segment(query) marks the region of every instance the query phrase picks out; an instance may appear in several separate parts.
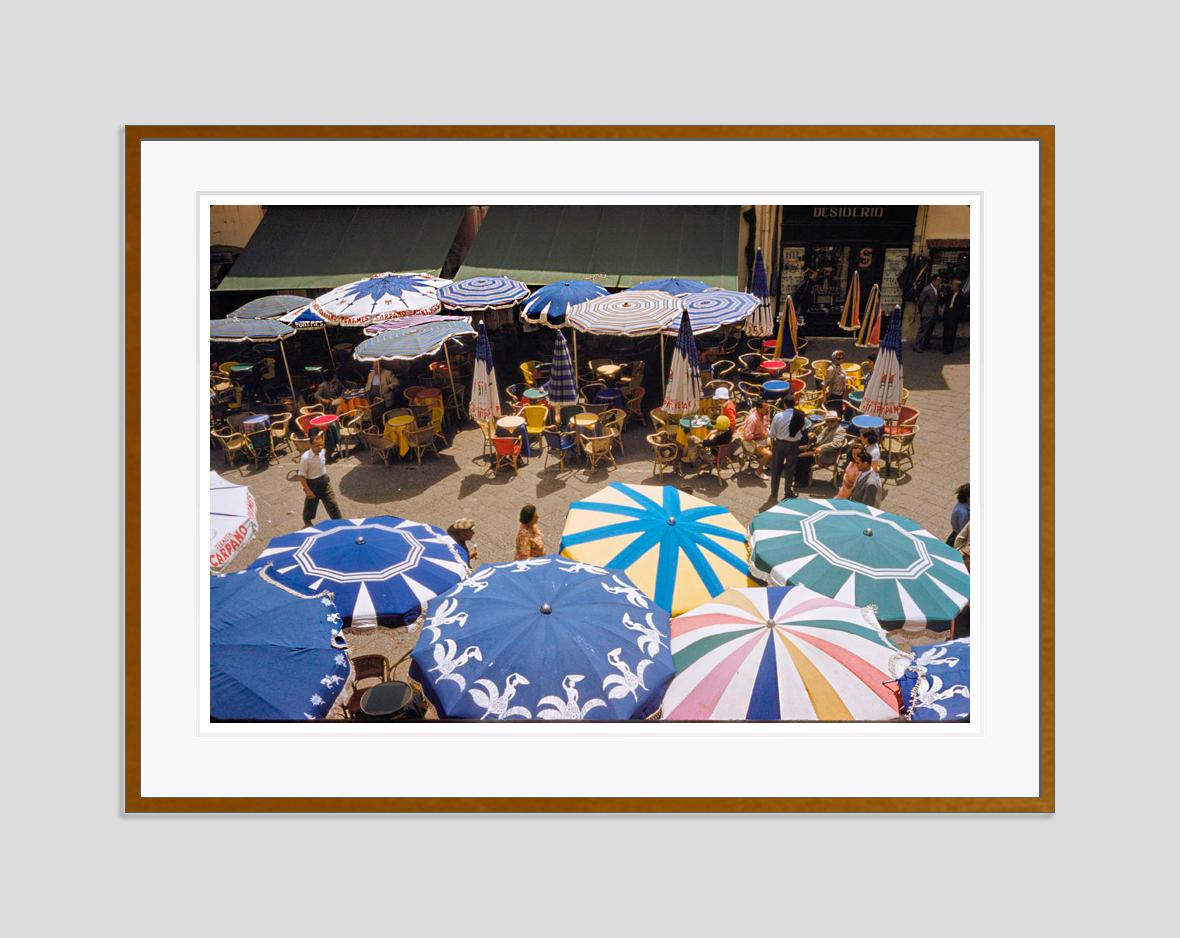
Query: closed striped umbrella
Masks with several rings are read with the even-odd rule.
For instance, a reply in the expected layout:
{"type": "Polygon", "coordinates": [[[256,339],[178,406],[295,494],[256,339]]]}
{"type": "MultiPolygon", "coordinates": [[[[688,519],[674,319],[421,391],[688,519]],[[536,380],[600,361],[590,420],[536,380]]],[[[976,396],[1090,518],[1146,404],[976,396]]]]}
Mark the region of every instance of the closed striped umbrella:
{"type": "Polygon", "coordinates": [[[867,383],[859,409],[862,414],[880,417],[888,422],[897,420],[900,412],[903,377],[901,338],[901,309],[899,304],[894,310],[884,339],[881,344],[879,356],[867,383]]]}
{"type": "MultiPolygon", "coordinates": [[[[693,334],[701,334],[717,330],[723,326],[745,320],[758,308],[758,298],[748,293],[725,290],[711,290],[707,292],[687,294],[679,297],[689,317],[693,334]]],[[[678,327],[670,326],[664,330],[666,334],[677,334],[678,327]]]]}
{"type": "Polygon", "coordinates": [[[502,413],[490,345],[485,324],[481,321],[477,326],[477,335],[472,392],[469,405],[469,412],[472,419],[478,422],[486,422],[500,417],[502,413]]]}
{"type": "Polygon", "coordinates": [[[450,281],[426,274],[384,272],[338,287],[316,298],[311,305],[314,312],[322,316],[328,323],[351,326],[361,326],[402,316],[437,312],[441,306],[438,296],[439,289],[447,285],[450,281]]]}
{"type": "Polygon", "coordinates": [[[310,301],[304,297],[289,295],[276,295],[263,297],[249,302],[237,308],[230,314],[229,318],[242,320],[249,319],[267,319],[276,318],[308,306],[310,301]]]}
{"type": "Polygon", "coordinates": [[[566,315],[569,307],[599,297],[608,295],[608,291],[600,285],[587,280],[567,280],[549,284],[533,292],[521,308],[521,319],[558,329],[566,324],[566,315]]]}
{"type": "Polygon", "coordinates": [[[863,318],[855,342],[856,347],[865,348],[877,348],[880,343],[880,331],[882,314],[879,285],[874,284],[870,289],[866,302],[863,318]]]}
{"type": "Polygon", "coordinates": [[[860,293],[859,272],[854,270],[847,290],[841,317],[839,321],[839,328],[845,331],[854,331],[858,329],[860,324],[860,293]]]}
{"type": "Polygon", "coordinates": [[[768,337],[774,333],[774,314],[770,299],[768,280],[761,248],[757,247],[751,285],[751,291],[758,301],[757,309],[746,322],[744,331],[747,335],[755,337],[768,337]]]}
{"type": "Polygon", "coordinates": [[[859,606],[872,606],[881,625],[887,629],[945,630],[968,603],[971,581],[960,554],[914,521],[857,502],[837,499],[790,499],[756,516],[750,525],[751,575],[771,585],[802,585],[831,598],[859,606]]]}
{"type": "Polygon", "coordinates": [[[698,411],[703,391],[696,345],[690,323],[689,313],[686,309],[682,314],[679,333],[673,353],[671,367],[671,379],[666,388],[662,407],[666,413],[676,415],[692,414],[698,411]]]}
{"type": "Polygon", "coordinates": [[[589,300],[568,308],[567,324],[579,331],[604,335],[621,335],[638,336],[656,334],[678,321],[684,304],[678,299],[664,292],[630,290],[589,300]]]}
{"type": "Polygon", "coordinates": [[[549,402],[556,406],[572,405],[578,402],[578,391],[575,371],[564,335],[559,331],[556,335],[549,380],[546,389],[549,402]]]}
{"type": "Polygon", "coordinates": [[[744,528],[728,510],[671,487],[612,483],[591,497],[571,504],[558,551],[568,558],[624,572],[641,590],[674,615],[684,612],[731,587],[748,585],[744,528]]]}
{"type": "Polygon", "coordinates": [[[786,300],[786,307],[780,320],[775,350],[775,358],[788,361],[798,355],[797,317],[793,299],[788,293],[786,300]]]}
{"type": "Polygon", "coordinates": [[[453,283],[439,290],[439,297],[445,307],[452,309],[477,311],[508,307],[524,299],[529,293],[527,286],[522,282],[506,277],[475,277],[453,283]]]}
{"type": "Polygon", "coordinates": [[[733,588],[671,621],[671,642],[676,675],[664,696],[662,717],[666,720],[730,720],[877,721],[898,719],[900,706],[898,695],[888,686],[905,670],[910,658],[891,644],[870,610],[835,601],[803,587],[733,588]]]}
{"type": "Polygon", "coordinates": [[[659,291],[676,296],[684,294],[704,292],[710,289],[709,285],[697,280],[686,279],[675,277],[645,281],[637,284],[624,292],[643,291],[659,291]]]}

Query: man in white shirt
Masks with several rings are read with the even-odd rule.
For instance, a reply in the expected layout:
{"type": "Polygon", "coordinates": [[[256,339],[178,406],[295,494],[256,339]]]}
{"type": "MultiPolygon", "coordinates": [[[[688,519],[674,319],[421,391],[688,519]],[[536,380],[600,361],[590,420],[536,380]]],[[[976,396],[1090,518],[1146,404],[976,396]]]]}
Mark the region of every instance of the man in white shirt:
{"type": "Polygon", "coordinates": [[[795,498],[794,485],[795,471],[800,445],[804,438],[804,429],[806,422],[801,412],[795,410],[793,400],[788,397],[787,402],[788,408],[777,413],[771,422],[769,433],[772,446],[771,469],[771,501],[778,502],[778,493],[781,479],[785,478],[786,498],[795,498]]]}
{"type": "Polygon", "coordinates": [[[309,448],[300,456],[297,472],[305,497],[302,517],[305,526],[313,524],[318,507],[318,503],[322,500],[330,518],[338,519],[342,516],[326,473],[326,454],[324,450],[324,437],[321,431],[313,430],[309,448]]]}

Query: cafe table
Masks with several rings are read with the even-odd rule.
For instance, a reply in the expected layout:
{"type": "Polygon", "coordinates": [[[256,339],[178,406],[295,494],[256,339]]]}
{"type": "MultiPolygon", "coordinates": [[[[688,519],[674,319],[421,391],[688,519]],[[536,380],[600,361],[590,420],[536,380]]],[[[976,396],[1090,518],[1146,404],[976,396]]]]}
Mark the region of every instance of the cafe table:
{"type": "Polygon", "coordinates": [[[770,359],[762,362],[760,366],[761,370],[765,371],[773,377],[777,377],[788,367],[785,361],[777,359],[770,359]]]}
{"type": "Polygon", "coordinates": [[[854,417],[851,421],[851,425],[858,433],[868,430],[873,430],[879,433],[884,427],[884,420],[876,416],[860,414],[854,417]]]}
{"type": "Polygon", "coordinates": [[[777,339],[767,339],[762,342],[761,346],[764,352],[768,352],[773,353],[777,344],[777,339]]]}
{"type": "Polygon", "coordinates": [[[368,688],[360,698],[357,718],[363,721],[417,721],[423,718],[424,707],[421,701],[417,698],[411,685],[400,681],[386,681],[368,688]]]}
{"type": "Polygon", "coordinates": [[[775,400],[787,394],[791,389],[791,383],[783,380],[766,380],[762,386],[764,400],[775,400]]]}
{"type": "Polygon", "coordinates": [[[531,455],[529,440],[525,418],[521,416],[510,415],[499,418],[496,422],[498,435],[505,436],[518,436],[521,440],[521,453],[526,457],[531,455]]]}
{"type": "Polygon", "coordinates": [[[252,414],[243,418],[239,425],[240,432],[248,438],[251,448],[260,454],[269,455],[270,451],[270,436],[269,432],[270,416],[266,414],[252,414]]]}
{"type": "Polygon", "coordinates": [[[598,415],[593,413],[580,413],[573,417],[572,422],[574,429],[585,434],[589,434],[593,432],[597,425],[598,421],[598,415]]]}
{"type": "Polygon", "coordinates": [[[605,388],[598,391],[595,396],[595,404],[608,404],[612,407],[622,409],[624,406],[623,390],[616,388],[605,388]]]}
{"type": "Polygon", "coordinates": [[[523,398],[530,404],[535,404],[544,403],[548,397],[547,390],[543,388],[535,387],[524,390],[523,398]]]}
{"type": "Polygon", "coordinates": [[[407,454],[409,447],[408,432],[415,424],[415,417],[411,414],[402,414],[389,417],[385,422],[384,437],[388,442],[397,444],[399,455],[403,457],[407,454]]]}
{"type": "Polygon", "coordinates": [[[677,443],[683,448],[687,446],[688,435],[691,434],[699,439],[706,439],[714,424],[711,419],[702,415],[695,416],[686,416],[680,420],[677,433],[677,443]]]}
{"type": "Polygon", "coordinates": [[[621,366],[614,364],[603,365],[598,366],[596,370],[597,375],[609,383],[613,383],[617,380],[621,370],[621,366]]]}

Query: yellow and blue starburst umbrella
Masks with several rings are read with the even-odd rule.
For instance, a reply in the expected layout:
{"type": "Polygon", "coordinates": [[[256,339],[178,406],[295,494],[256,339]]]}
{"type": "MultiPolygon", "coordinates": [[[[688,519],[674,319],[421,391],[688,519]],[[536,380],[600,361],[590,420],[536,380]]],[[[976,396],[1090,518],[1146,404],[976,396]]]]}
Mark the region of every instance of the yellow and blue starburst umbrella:
{"type": "Polygon", "coordinates": [[[613,483],[590,498],[571,504],[559,550],[564,557],[622,571],[661,607],[676,615],[700,604],[730,588],[750,586],[745,529],[729,511],[671,487],[613,483]]]}

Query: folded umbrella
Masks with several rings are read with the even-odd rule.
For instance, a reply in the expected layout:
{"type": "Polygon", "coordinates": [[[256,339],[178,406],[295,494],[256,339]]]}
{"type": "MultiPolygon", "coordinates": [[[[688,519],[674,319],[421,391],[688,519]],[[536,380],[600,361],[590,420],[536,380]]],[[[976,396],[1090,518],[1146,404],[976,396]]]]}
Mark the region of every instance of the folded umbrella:
{"type": "Polygon", "coordinates": [[[214,571],[222,570],[237,555],[258,529],[256,503],[248,487],[229,482],[215,472],[210,471],[210,568],[214,571]]]}

